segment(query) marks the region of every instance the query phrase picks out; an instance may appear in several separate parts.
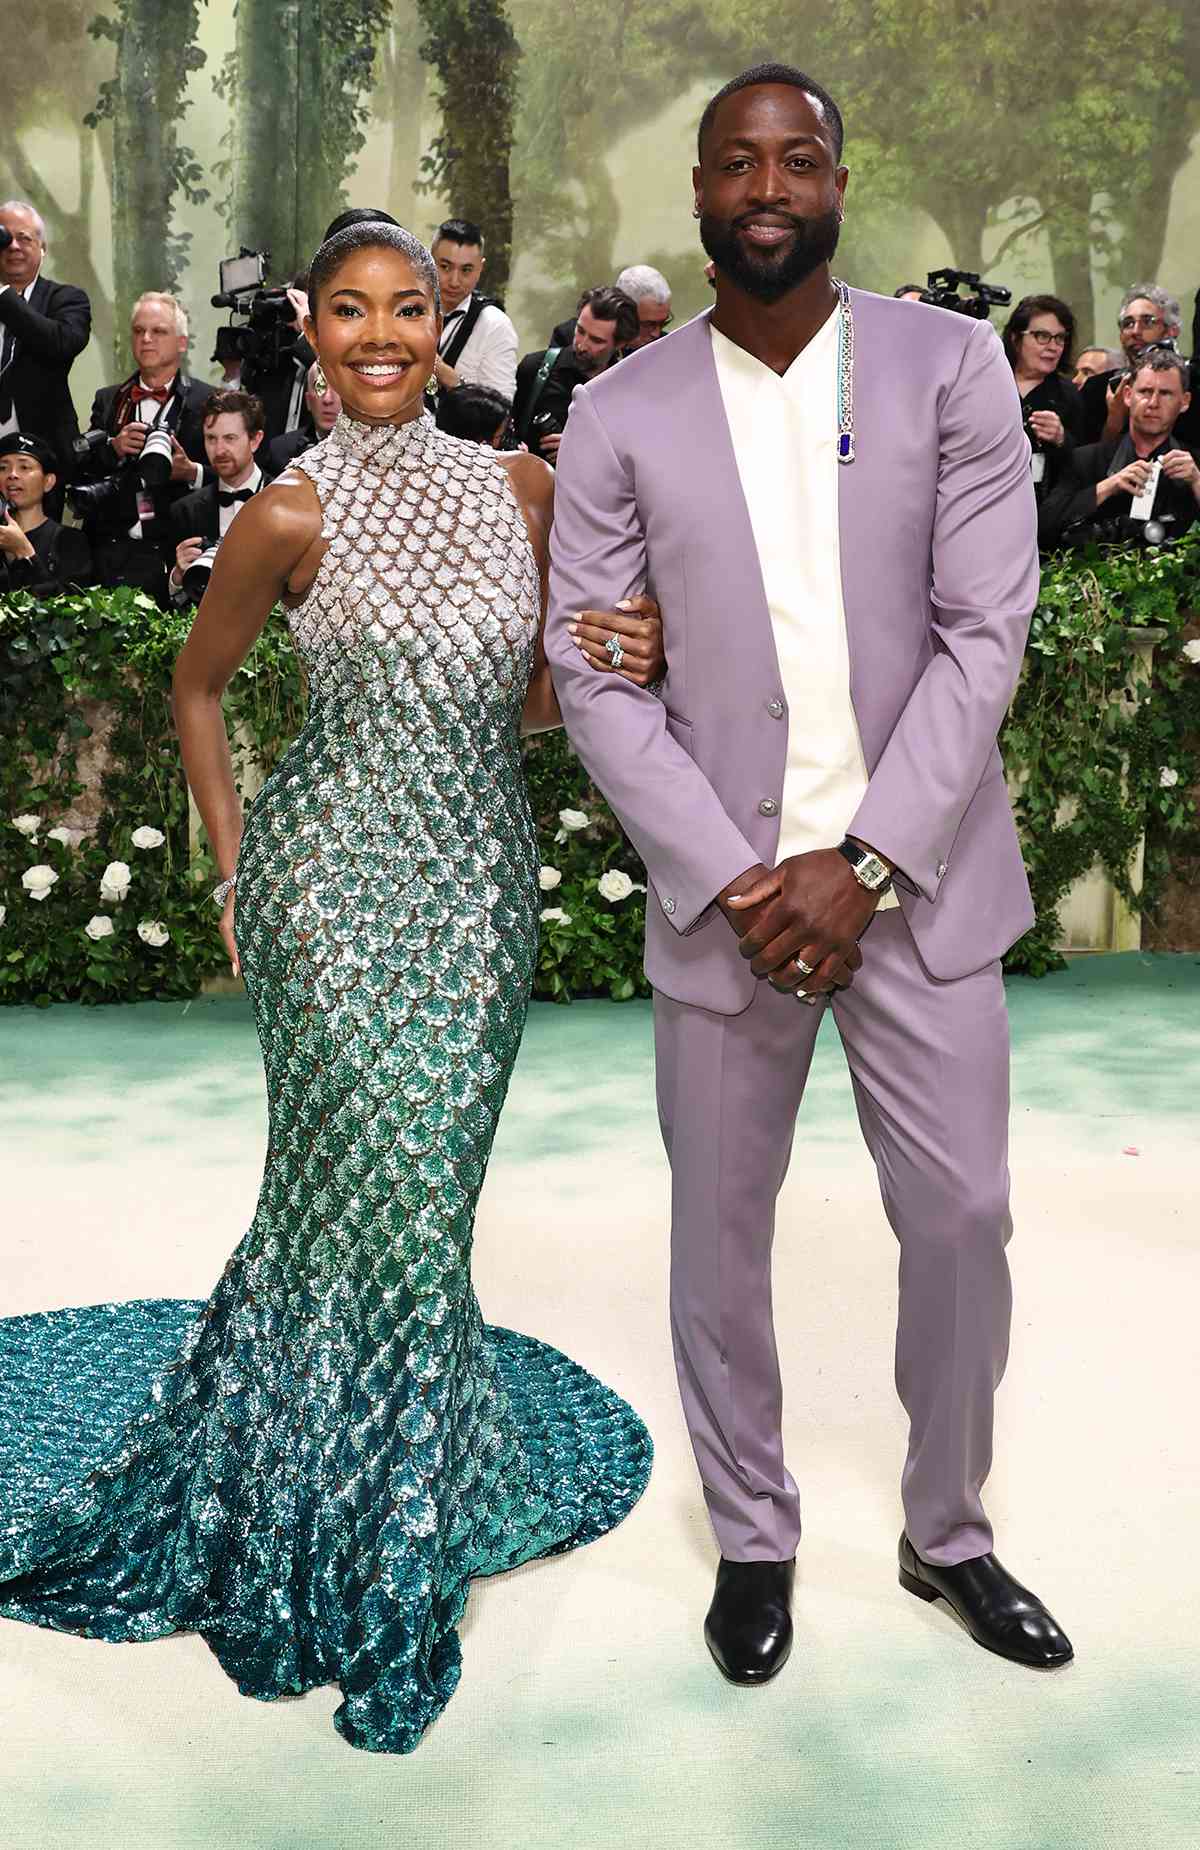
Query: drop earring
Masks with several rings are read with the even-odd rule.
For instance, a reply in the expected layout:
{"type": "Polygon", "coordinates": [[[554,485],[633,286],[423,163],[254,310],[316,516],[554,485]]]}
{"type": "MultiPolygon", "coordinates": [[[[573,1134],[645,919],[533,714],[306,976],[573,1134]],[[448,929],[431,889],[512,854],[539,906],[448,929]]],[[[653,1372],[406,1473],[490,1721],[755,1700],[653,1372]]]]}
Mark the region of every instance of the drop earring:
{"type": "Polygon", "coordinates": [[[328,391],[328,383],[319,357],[318,357],[313,381],[314,389],[319,396],[323,396],[328,391]]]}

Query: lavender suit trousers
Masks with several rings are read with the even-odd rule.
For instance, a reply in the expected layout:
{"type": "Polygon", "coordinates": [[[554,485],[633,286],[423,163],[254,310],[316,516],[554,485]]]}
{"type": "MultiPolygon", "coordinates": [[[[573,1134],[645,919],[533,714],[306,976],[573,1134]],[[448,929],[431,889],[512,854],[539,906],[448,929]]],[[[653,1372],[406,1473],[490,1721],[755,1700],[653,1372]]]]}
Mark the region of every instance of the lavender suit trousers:
{"type": "MultiPolygon", "coordinates": [[[[993,1537],[980,1498],[992,1457],[993,1397],[1007,1358],[1012,1296],[1005,1249],[1011,1233],[1007,1155],[1009,1035],[999,962],[953,981],[937,981],[924,969],[900,911],[877,913],[863,939],[864,966],[831,1005],[850,1068],[860,1125],[878,1173],[884,1208],[900,1246],[896,1384],[911,1425],[901,1489],[907,1532],[922,1559],[950,1565],[990,1551],[993,1537]]],[[[789,1559],[800,1536],[799,1497],[784,1462],[781,1427],[782,1396],[773,1323],[771,1274],[776,1198],[788,1167],[796,1121],[824,1006],[809,1008],[761,983],[744,1013],[726,1016],[655,994],[658,1109],[673,1176],[671,1310],[676,1363],[684,1410],[721,1554],[734,1561],[789,1559]]]]}

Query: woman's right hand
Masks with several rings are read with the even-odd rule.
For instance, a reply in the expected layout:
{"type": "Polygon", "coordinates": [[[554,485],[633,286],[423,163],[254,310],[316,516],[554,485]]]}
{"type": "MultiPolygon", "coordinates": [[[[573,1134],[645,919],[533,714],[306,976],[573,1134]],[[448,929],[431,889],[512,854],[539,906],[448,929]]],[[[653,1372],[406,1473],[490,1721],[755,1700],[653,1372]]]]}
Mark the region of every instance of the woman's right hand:
{"type": "Polygon", "coordinates": [[[221,916],[219,927],[220,935],[231,960],[231,971],[235,980],[240,974],[240,960],[234,932],[234,912],[235,890],[231,890],[226,900],[221,916]]]}

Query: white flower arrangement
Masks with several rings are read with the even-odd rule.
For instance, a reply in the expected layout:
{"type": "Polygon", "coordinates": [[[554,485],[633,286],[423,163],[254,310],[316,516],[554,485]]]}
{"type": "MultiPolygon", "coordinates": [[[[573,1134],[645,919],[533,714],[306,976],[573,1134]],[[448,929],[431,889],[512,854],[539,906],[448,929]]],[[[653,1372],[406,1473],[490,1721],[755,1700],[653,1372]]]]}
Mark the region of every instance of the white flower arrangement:
{"type": "Polygon", "coordinates": [[[628,875],[621,870],[609,869],[597,880],[597,887],[601,897],[611,904],[616,904],[628,898],[635,889],[634,883],[628,875]]]}
{"type": "Polygon", "coordinates": [[[99,914],[93,916],[84,928],[85,933],[92,941],[99,941],[113,935],[114,931],[113,920],[107,915],[99,914]]]}
{"type": "Polygon", "coordinates": [[[564,926],[571,925],[571,915],[559,907],[543,908],[539,916],[543,923],[554,923],[564,926]]]}
{"type": "Polygon", "coordinates": [[[170,935],[162,921],[141,921],[137,926],[137,935],[144,943],[154,948],[160,948],[168,942],[170,935]]]}
{"type": "Polygon", "coordinates": [[[31,899],[42,902],[48,895],[59,878],[58,874],[51,866],[39,864],[30,867],[22,874],[22,884],[31,899]]]}
{"type": "Polygon", "coordinates": [[[585,812],[565,807],[558,812],[559,821],[563,829],[569,832],[580,831],[590,826],[591,819],[585,812]]]}
{"type": "Polygon", "coordinates": [[[113,861],[107,865],[101,878],[100,895],[102,902],[109,904],[120,903],[127,895],[131,879],[131,871],[128,865],[121,861],[113,861]]]}
{"type": "Polygon", "coordinates": [[[1179,771],[1171,766],[1165,766],[1160,769],[1159,780],[1159,787],[1165,789],[1175,787],[1179,782],[1179,771]]]}
{"type": "Polygon", "coordinates": [[[1191,665],[1200,665],[1200,639],[1191,639],[1182,646],[1181,654],[1191,665]]]}
{"type": "Polygon", "coordinates": [[[539,867],[539,886],[542,891],[552,891],[560,885],[562,878],[561,870],[549,865],[539,867]]]}
{"type": "Polygon", "coordinates": [[[48,832],[47,839],[60,844],[65,848],[74,849],[82,838],[81,832],[73,830],[65,825],[59,825],[48,832]]]}
{"type": "Polygon", "coordinates": [[[131,838],[132,845],[141,850],[150,850],[162,846],[166,838],[162,831],[149,825],[142,825],[133,831],[131,838]]]}
{"type": "Polygon", "coordinates": [[[41,827],[42,817],[28,812],[11,818],[12,825],[29,840],[35,840],[41,827]]]}

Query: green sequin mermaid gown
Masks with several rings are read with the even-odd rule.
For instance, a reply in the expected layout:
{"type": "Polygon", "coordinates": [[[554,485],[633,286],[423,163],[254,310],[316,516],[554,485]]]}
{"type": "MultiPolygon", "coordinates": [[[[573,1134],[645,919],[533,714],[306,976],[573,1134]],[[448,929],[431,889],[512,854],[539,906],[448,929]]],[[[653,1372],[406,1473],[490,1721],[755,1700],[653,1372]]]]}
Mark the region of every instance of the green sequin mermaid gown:
{"type": "Polygon", "coordinates": [[[310,679],[310,718],[248,814],[239,862],[235,928],[266,1065],[269,1147],[256,1217],[207,1302],[153,1300],[44,1313],[0,1321],[0,1615],[110,1642],[197,1629],[244,1694],[268,1700],[336,1681],[344,1695],[334,1724],[356,1747],[405,1753],[446,1704],[460,1676],[459,1623],[469,1580],[586,1543],[619,1523],[645,1487],[652,1447],[626,1403],[551,1347],[482,1322],[468,1271],[475,1207],[524,1022],[537,939],[537,859],[517,737],[538,617],[538,575],[520,510],[494,454],[439,433],[428,416],[397,430],[342,421],[297,464],[317,485],[328,545],[311,592],[291,622],[310,679]]]}

